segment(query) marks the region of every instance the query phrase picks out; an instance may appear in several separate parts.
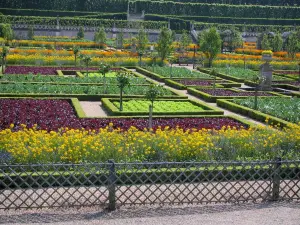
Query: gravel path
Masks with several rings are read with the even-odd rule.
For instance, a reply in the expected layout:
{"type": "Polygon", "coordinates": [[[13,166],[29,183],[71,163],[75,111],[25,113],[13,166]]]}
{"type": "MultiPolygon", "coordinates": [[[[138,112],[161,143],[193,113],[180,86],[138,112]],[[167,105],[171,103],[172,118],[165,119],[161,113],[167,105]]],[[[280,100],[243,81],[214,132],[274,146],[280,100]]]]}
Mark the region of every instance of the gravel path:
{"type": "Polygon", "coordinates": [[[107,112],[103,109],[102,104],[102,102],[100,101],[93,102],[89,101],[80,101],[80,104],[87,117],[106,117],[108,116],[107,112]]]}
{"type": "Polygon", "coordinates": [[[130,207],[119,209],[113,212],[109,212],[95,207],[90,208],[49,210],[13,211],[0,212],[0,224],[9,224],[13,225],[22,224],[32,224],[81,225],[81,224],[90,225],[98,224],[113,225],[117,224],[128,225],[180,225],[184,224],[193,225],[202,225],[200,224],[210,225],[214,224],[219,225],[290,225],[299,225],[300,217],[300,204],[295,202],[268,202],[270,203],[250,204],[233,204],[190,206],[185,205],[181,206],[163,207],[130,207]]]}

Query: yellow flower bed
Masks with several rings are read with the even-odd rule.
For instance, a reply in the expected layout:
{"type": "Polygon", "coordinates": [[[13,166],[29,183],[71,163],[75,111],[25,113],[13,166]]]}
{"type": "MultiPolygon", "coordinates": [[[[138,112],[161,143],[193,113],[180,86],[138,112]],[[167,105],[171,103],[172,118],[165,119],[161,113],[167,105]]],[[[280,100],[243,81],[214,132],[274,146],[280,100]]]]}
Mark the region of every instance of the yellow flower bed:
{"type": "Polygon", "coordinates": [[[93,130],[80,130],[68,129],[48,132],[43,130],[29,129],[24,126],[23,130],[13,132],[9,129],[0,131],[0,149],[11,154],[15,162],[24,163],[49,162],[71,162],[76,163],[88,161],[103,162],[109,159],[113,159],[117,161],[174,161],[205,160],[246,160],[273,159],[277,156],[281,156],[284,158],[294,159],[299,158],[300,144],[300,126],[296,125],[293,127],[284,131],[266,128],[238,130],[234,128],[228,129],[223,128],[219,131],[202,129],[201,131],[189,130],[185,131],[179,128],[171,130],[167,128],[163,130],[159,128],[156,132],[140,131],[133,127],[126,131],[122,131],[118,129],[113,130],[111,125],[105,129],[93,130]]]}

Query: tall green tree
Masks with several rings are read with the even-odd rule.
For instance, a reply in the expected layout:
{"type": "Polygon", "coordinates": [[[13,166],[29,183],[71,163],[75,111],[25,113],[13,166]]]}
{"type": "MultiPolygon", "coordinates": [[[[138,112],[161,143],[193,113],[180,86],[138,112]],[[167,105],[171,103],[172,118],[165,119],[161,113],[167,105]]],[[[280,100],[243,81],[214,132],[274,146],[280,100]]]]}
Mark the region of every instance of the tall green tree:
{"type": "Polygon", "coordinates": [[[295,58],[296,54],[300,49],[300,45],[298,36],[296,32],[291,32],[286,41],[286,47],[288,54],[288,56],[292,58],[293,59],[295,58]]]}
{"type": "Polygon", "coordinates": [[[79,52],[80,54],[80,50],[79,46],[74,45],[72,50],[74,55],[75,63],[75,68],[77,65],[77,59],[79,52]]]}
{"type": "Polygon", "coordinates": [[[207,66],[211,67],[212,65],[213,60],[215,59],[218,53],[220,53],[222,42],[220,35],[215,27],[211,27],[209,30],[203,31],[202,35],[200,36],[201,38],[199,43],[200,47],[200,51],[204,52],[204,53],[208,59],[209,63],[209,65],[207,66]]]}
{"type": "Polygon", "coordinates": [[[180,40],[181,49],[184,51],[186,51],[188,46],[191,42],[191,40],[190,36],[187,32],[186,30],[183,30],[180,40]]]}
{"type": "Polygon", "coordinates": [[[103,75],[104,81],[103,79],[104,92],[106,95],[107,90],[106,79],[106,73],[108,73],[109,72],[111,68],[109,64],[101,63],[99,67],[99,72],[103,75]]]}
{"type": "Polygon", "coordinates": [[[13,39],[14,33],[12,29],[10,24],[0,24],[0,37],[4,37],[2,38],[6,41],[7,45],[9,41],[13,39]]]}
{"type": "Polygon", "coordinates": [[[117,78],[117,83],[118,81],[117,85],[120,89],[120,106],[119,110],[122,111],[123,111],[123,92],[125,87],[130,85],[130,81],[129,76],[126,72],[121,72],[123,71],[119,72],[118,71],[117,78]]]}
{"type": "Polygon", "coordinates": [[[261,42],[261,49],[264,50],[271,50],[271,45],[267,34],[264,34],[261,42]]]}
{"type": "Polygon", "coordinates": [[[141,52],[145,52],[145,51],[147,47],[148,42],[149,42],[147,33],[145,31],[143,27],[139,30],[137,38],[138,46],[138,51],[141,52]]]}
{"type": "Polygon", "coordinates": [[[95,34],[94,41],[98,43],[99,43],[100,47],[100,48],[104,48],[105,45],[107,40],[106,33],[104,27],[101,27],[95,34]]]}
{"type": "Polygon", "coordinates": [[[28,28],[27,37],[29,40],[33,40],[34,38],[34,31],[33,26],[31,26],[28,28]]]}
{"type": "Polygon", "coordinates": [[[123,48],[124,38],[124,34],[122,29],[121,32],[117,33],[116,42],[117,40],[117,48],[123,49],[121,48],[123,48]]]}
{"type": "Polygon", "coordinates": [[[4,47],[3,45],[1,54],[1,58],[2,64],[1,62],[2,66],[2,74],[4,74],[6,65],[6,58],[9,52],[9,48],[5,46],[4,47]]]}
{"type": "Polygon", "coordinates": [[[84,56],[82,56],[82,60],[84,63],[86,67],[86,74],[88,77],[89,73],[88,70],[90,62],[92,61],[92,58],[90,56],[86,55],[84,56]]]}
{"type": "Polygon", "coordinates": [[[157,50],[162,61],[163,61],[168,57],[172,50],[172,34],[170,30],[167,27],[163,27],[160,32],[157,44],[157,50]]]}
{"type": "Polygon", "coordinates": [[[277,32],[272,42],[272,46],[273,52],[277,52],[282,50],[283,44],[283,40],[281,34],[277,32]]]}
{"type": "Polygon", "coordinates": [[[77,39],[84,39],[84,28],[81,26],[79,29],[78,33],[77,34],[77,39]]]}
{"type": "Polygon", "coordinates": [[[154,102],[159,96],[163,95],[162,89],[161,87],[157,85],[151,84],[148,89],[145,95],[145,98],[151,102],[151,105],[149,105],[149,129],[153,128],[152,127],[152,114],[154,106],[154,102]]]}

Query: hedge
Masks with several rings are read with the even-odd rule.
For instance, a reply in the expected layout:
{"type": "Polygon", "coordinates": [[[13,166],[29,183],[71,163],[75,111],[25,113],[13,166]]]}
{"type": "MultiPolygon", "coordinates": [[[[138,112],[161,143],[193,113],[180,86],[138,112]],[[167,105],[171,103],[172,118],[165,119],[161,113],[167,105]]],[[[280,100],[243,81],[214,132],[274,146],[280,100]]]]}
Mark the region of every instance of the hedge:
{"type": "MultiPolygon", "coordinates": [[[[175,99],[170,100],[173,101],[187,101],[192,102],[192,103],[205,109],[204,111],[196,112],[153,112],[153,115],[171,115],[175,116],[179,114],[182,115],[222,115],[225,113],[224,112],[215,107],[206,104],[191,100],[175,99]]],[[[119,109],[110,101],[113,100],[119,100],[119,98],[103,98],[102,101],[103,105],[111,115],[117,116],[122,115],[130,116],[147,115],[150,113],[148,112],[134,112],[136,111],[129,112],[119,111],[119,109]]],[[[132,99],[124,98],[123,101],[133,100],[132,99]]],[[[171,99],[162,98],[159,100],[169,100],[171,99]]]]}
{"type": "MultiPolygon", "coordinates": [[[[224,79],[233,81],[237,82],[244,83],[245,79],[238,78],[225,74],[217,72],[216,73],[215,72],[216,76],[224,79]]],[[[199,72],[208,73],[209,75],[210,71],[211,70],[205,69],[198,67],[197,70],[201,71],[199,72]]]]}
{"type": "Polygon", "coordinates": [[[285,127],[290,127],[294,125],[294,124],[279,118],[275,117],[247,107],[241,106],[232,102],[229,100],[218,99],[217,101],[217,105],[224,108],[228,109],[231,111],[244,115],[256,120],[260,121],[264,123],[268,120],[268,124],[281,126],[280,127],[282,128],[285,127]]]}
{"type": "Polygon", "coordinates": [[[79,100],[76,98],[71,98],[71,102],[75,112],[78,118],[86,118],[86,115],[80,104],[79,100]]]}
{"type": "Polygon", "coordinates": [[[159,81],[163,81],[167,78],[165,77],[160,75],[149,71],[140,67],[136,67],[136,71],[144,75],[159,81]]]}

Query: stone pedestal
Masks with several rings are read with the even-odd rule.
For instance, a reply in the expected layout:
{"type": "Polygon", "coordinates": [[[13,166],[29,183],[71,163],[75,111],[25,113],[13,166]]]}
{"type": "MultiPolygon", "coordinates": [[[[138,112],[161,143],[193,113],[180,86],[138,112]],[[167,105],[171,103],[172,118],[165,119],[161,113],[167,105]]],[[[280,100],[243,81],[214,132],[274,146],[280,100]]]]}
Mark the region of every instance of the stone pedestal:
{"type": "Polygon", "coordinates": [[[266,61],[265,63],[260,66],[260,71],[261,81],[259,86],[261,90],[265,91],[269,91],[272,90],[272,77],[273,69],[269,62],[270,61],[266,61]]]}

